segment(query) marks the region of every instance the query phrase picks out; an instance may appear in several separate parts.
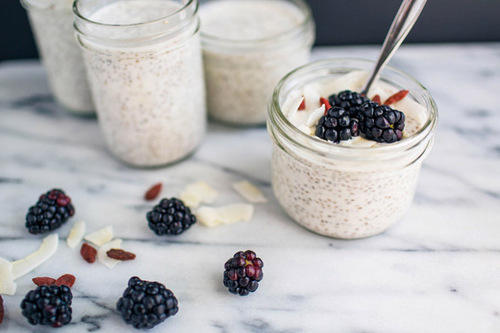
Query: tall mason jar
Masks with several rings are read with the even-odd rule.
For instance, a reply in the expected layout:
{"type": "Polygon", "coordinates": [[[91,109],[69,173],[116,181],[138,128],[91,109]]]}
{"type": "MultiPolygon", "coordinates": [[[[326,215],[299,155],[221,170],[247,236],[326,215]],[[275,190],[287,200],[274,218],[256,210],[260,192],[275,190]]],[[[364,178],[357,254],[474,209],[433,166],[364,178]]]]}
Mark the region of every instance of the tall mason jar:
{"type": "Polygon", "coordinates": [[[41,58],[42,62],[47,73],[49,85],[56,101],[67,110],[72,113],[80,115],[94,115],[94,108],[86,74],[82,55],[75,39],[73,25],[72,0],[21,0],[21,3],[27,11],[31,26],[41,58]]]}
{"type": "Polygon", "coordinates": [[[211,118],[226,123],[238,125],[257,125],[265,123],[268,104],[275,86],[282,77],[291,70],[308,62],[315,37],[315,27],[310,8],[303,0],[211,0],[202,2],[200,13],[201,21],[201,32],[207,91],[208,112],[211,118]]]}
{"type": "Polygon", "coordinates": [[[133,166],[146,167],[166,165],[177,161],[191,154],[202,140],[206,129],[206,117],[205,94],[199,33],[198,4],[197,0],[77,0],[74,5],[75,27],[78,41],[83,51],[90,84],[93,93],[100,126],[108,148],[119,159],[133,166]]]}
{"type": "Polygon", "coordinates": [[[322,235],[345,239],[354,239],[375,235],[382,232],[402,218],[412,202],[422,164],[431,149],[438,118],[437,106],[425,88],[411,76],[388,66],[382,73],[379,80],[399,89],[405,89],[411,91],[406,98],[411,98],[423,107],[425,120],[417,132],[395,143],[370,146],[342,145],[334,144],[305,133],[295,127],[283,113],[282,107],[289,94],[302,88],[307,85],[328,82],[353,71],[362,70],[369,71],[373,66],[373,62],[351,59],[338,59],[311,63],[290,73],[282,79],[275,89],[268,113],[268,130],[273,141],[272,168],[272,184],[274,193],[280,205],[292,219],[304,227],[322,235]]]}

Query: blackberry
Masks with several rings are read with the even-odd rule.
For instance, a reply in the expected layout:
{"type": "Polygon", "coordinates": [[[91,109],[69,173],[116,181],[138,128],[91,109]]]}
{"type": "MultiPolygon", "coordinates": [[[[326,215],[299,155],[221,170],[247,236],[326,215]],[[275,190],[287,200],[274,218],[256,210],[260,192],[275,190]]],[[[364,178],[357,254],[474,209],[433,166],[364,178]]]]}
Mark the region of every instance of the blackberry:
{"type": "Polygon", "coordinates": [[[379,105],[372,101],[370,101],[363,104],[358,115],[360,129],[367,139],[379,142],[392,143],[401,140],[403,131],[405,126],[405,116],[403,112],[393,109],[386,105],[379,105]]]}
{"type": "Polygon", "coordinates": [[[122,297],[117,301],[117,309],[126,323],[131,325],[137,329],[151,328],[161,323],[169,317],[175,315],[178,311],[178,302],[173,293],[162,284],[158,282],[151,282],[142,280],[138,277],[131,277],[128,283],[128,287],[125,290],[122,297]]]}
{"type": "Polygon", "coordinates": [[[59,327],[70,323],[72,316],[72,310],[71,306],[73,296],[69,287],[63,285],[61,286],[54,285],[50,286],[40,286],[33,290],[27,293],[21,303],[22,315],[27,318],[29,323],[33,325],[49,325],[53,327],[59,327]]]}
{"type": "Polygon", "coordinates": [[[148,227],[158,235],[177,235],[182,233],[191,227],[196,221],[196,217],[191,212],[189,208],[185,206],[181,200],[174,198],[169,199],[162,199],[159,204],[154,207],[152,211],[148,212],[146,216],[148,221],[148,227]]]}
{"type": "Polygon", "coordinates": [[[259,258],[257,258],[255,252],[248,250],[244,252],[242,251],[237,252],[233,257],[227,260],[224,266],[225,269],[223,279],[224,286],[228,288],[231,293],[245,296],[258,289],[258,282],[262,280],[263,276],[262,268],[263,266],[263,261],[259,258]]]}
{"type": "Polygon", "coordinates": [[[329,97],[329,101],[332,107],[336,107],[335,106],[343,108],[348,114],[351,118],[352,117],[356,118],[358,113],[361,109],[361,107],[364,103],[369,101],[369,98],[363,96],[359,93],[350,91],[351,90],[346,90],[336,94],[334,94],[329,97]]]}
{"type": "Polygon", "coordinates": [[[315,135],[320,138],[329,141],[335,142],[337,143],[343,140],[348,140],[359,135],[359,131],[358,120],[350,116],[348,112],[346,112],[344,108],[338,107],[332,107],[327,112],[327,114],[321,117],[316,128],[315,135]]]}
{"type": "Polygon", "coordinates": [[[76,212],[71,202],[71,198],[65,194],[64,190],[58,189],[53,189],[43,194],[42,194],[36,204],[30,207],[26,216],[26,221],[25,226],[31,234],[37,234],[49,232],[58,228],[68,220],[76,212]]]}

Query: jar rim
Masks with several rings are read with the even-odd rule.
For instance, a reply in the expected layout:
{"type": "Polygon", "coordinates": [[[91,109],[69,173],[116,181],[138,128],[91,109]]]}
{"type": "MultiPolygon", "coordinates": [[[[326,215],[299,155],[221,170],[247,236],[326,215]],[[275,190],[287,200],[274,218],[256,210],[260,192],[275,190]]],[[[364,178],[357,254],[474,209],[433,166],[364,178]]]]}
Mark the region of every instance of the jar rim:
{"type": "Polygon", "coordinates": [[[170,18],[180,14],[188,8],[193,4],[195,5],[193,13],[195,16],[199,8],[199,4],[198,0],[189,0],[184,4],[177,10],[165,16],[156,19],[150,20],[143,22],[127,24],[111,24],[100,22],[94,21],[86,17],[79,11],[78,6],[83,0],[75,0],[72,7],[73,8],[73,12],[77,18],[87,23],[88,23],[103,27],[133,27],[151,25],[161,22],[163,22],[170,18]]]}
{"type": "MultiPolygon", "coordinates": [[[[431,138],[437,126],[438,118],[438,112],[437,105],[424,86],[414,78],[408,74],[391,66],[386,66],[379,79],[385,79],[385,73],[390,72],[394,73],[415,85],[423,95],[429,113],[425,123],[418,131],[405,139],[394,143],[367,147],[363,147],[352,145],[339,145],[331,143],[303,132],[293,124],[283,112],[279,101],[282,89],[287,82],[302,74],[310,73],[311,69],[324,67],[331,70],[343,68],[347,70],[359,70],[362,65],[368,66],[370,69],[375,63],[370,60],[355,58],[335,58],[316,61],[297,68],[282,78],[275,88],[271,101],[268,108],[268,129],[271,133],[275,128],[283,136],[293,144],[314,153],[318,153],[324,156],[329,157],[348,156],[353,159],[365,159],[367,155],[374,156],[380,156],[380,153],[386,154],[395,153],[407,150],[418,145],[426,139],[431,138]],[[269,127],[271,123],[273,128],[269,127]]],[[[413,95],[415,92],[410,91],[409,96],[413,95]]],[[[388,84],[392,81],[387,79],[388,84]]]]}
{"type": "Polygon", "coordinates": [[[248,46],[253,46],[256,44],[264,44],[278,40],[287,39],[306,29],[313,24],[313,19],[312,12],[308,4],[303,0],[287,0],[286,3],[293,3],[301,12],[303,14],[303,18],[300,23],[285,31],[267,37],[261,38],[243,39],[239,39],[220,37],[205,33],[202,28],[200,31],[200,35],[203,41],[205,41],[223,44],[229,44],[233,46],[238,46],[243,47],[248,46]]]}

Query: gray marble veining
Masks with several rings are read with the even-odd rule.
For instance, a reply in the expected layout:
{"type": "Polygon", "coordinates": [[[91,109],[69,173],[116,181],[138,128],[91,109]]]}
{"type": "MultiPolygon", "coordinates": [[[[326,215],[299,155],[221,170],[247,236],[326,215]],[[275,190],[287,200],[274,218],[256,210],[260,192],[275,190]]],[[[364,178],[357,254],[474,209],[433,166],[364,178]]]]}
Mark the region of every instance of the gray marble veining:
{"type": "MultiPolygon", "coordinates": [[[[77,215],[56,232],[65,239],[74,221],[85,220],[89,231],[113,223],[116,236],[124,240],[123,247],[137,254],[136,261],[119,264],[113,271],[100,264],[89,265],[80,258],[78,249],[71,250],[62,241],[57,253],[50,261],[19,280],[16,296],[5,296],[6,316],[0,330],[10,332],[47,332],[53,329],[30,326],[20,313],[19,304],[24,294],[34,287],[30,278],[71,273],[78,277],[74,287],[73,322],[57,332],[96,332],[135,331],[116,314],[115,305],[131,276],[160,281],[173,290],[179,300],[179,313],[150,332],[407,332],[500,333],[500,112],[496,99],[500,90],[500,44],[403,45],[390,64],[406,71],[425,85],[438,102],[440,121],[433,150],[424,165],[414,203],[401,222],[380,236],[354,241],[335,240],[313,234],[289,220],[272,196],[269,165],[271,145],[265,128],[235,129],[211,123],[205,142],[191,158],[167,168],[147,170],[129,168],[111,157],[104,145],[95,119],[76,118],[66,114],[56,106],[50,94],[42,67],[37,61],[0,62],[0,256],[10,260],[21,258],[37,248],[42,238],[28,235],[24,227],[24,215],[41,193],[56,186],[63,187],[74,200],[77,215]],[[151,184],[164,181],[164,196],[177,195],[186,184],[203,179],[219,191],[218,204],[243,201],[231,188],[231,183],[243,179],[251,180],[264,191],[270,203],[257,205],[253,221],[211,229],[198,225],[179,237],[157,237],[146,227],[145,214],[152,205],[141,198],[151,184]],[[230,294],[221,285],[223,264],[236,250],[254,249],[265,262],[265,277],[256,293],[243,299],[230,294]]],[[[313,58],[340,57],[376,58],[378,47],[315,48],[313,58]]]]}

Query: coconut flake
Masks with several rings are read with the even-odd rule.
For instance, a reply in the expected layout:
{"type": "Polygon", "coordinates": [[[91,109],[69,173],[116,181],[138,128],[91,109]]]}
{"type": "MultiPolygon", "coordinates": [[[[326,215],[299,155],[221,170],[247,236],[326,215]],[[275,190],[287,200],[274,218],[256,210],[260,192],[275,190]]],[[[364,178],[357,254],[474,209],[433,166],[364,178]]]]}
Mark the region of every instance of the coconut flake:
{"type": "Polygon", "coordinates": [[[297,110],[300,105],[302,96],[298,90],[294,90],[289,94],[284,102],[281,106],[281,108],[283,112],[286,116],[290,118],[290,111],[296,103],[299,99],[300,100],[298,104],[297,105],[297,110]]]}
{"type": "Polygon", "coordinates": [[[195,183],[187,185],[183,192],[179,196],[182,201],[188,206],[192,208],[196,208],[202,203],[212,203],[217,197],[218,193],[204,181],[200,181],[195,183]]]}
{"type": "Polygon", "coordinates": [[[10,262],[0,257],[0,294],[10,295],[14,295],[17,289],[17,285],[14,281],[13,270],[13,264],[10,262]]]}
{"type": "Polygon", "coordinates": [[[361,90],[362,86],[368,77],[368,72],[359,70],[355,71],[352,71],[333,80],[329,82],[324,83],[317,87],[318,93],[322,96],[328,96],[333,93],[337,93],[344,90],[359,91],[361,90]]]}
{"type": "Polygon", "coordinates": [[[232,186],[238,193],[248,201],[252,203],[265,203],[269,201],[267,199],[264,195],[260,189],[248,181],[244,180],[239,182],[233,183],[232,186]]]}
{"type": "Polygon", "coordinates": [[[196,213],[197,219],[204,225],[208,227],[214,227],[220,225],[229,224],[241,221],[249,221],[253,215],[254,210],[254,206],[250,204],[243,204],[233,204],[217,207],[211,207],[203,206],[198,209],[196,213]]]}
{"type": "Polygon", "coordinates": [[[309,127],[311,127],[318,124],[319,119],[325,114],[325,106],[323,103],[320,107],[311,112],[307,120],[306,125],[309,127]]]}
{"type": "Polygon", "coordinates": [[[311,109],[320,106],[320,96],[314,89],[309,86],[305,86],[303,89],[303,95],[305,100],[305,104],[307,109],[311,109]]]}
{"type": "Polygon", "coordinates": [[[222,220],[218,211],[216,208],[206,206],[202,206],[197,210],[196,215],[198,221],[205,226],[210,228],[215,227],[219,225],[224,224],[224,221],[222,220]]]}
{"type": "Polygon", "coordinates": [[[59,239],[58,234],[52,234],[44,238],[41,245],[38,250],[32,253],[26,257],[22,259],[12,262],[12,272],[14,279],[21,277],[28,273],[40,265],[53,256],[56,251],[58,247],[58,243],[59,239]]]}
{"type": "Polygon", "coordinates": [[[293,118],[293,117],[296,113],[298,110],[304,99],[305,98],[301,96],[294,104],[293,103],[290,109],[289,108],[288,117],[289,119],[293,118]]]}
{"type": "Polygon", "coordinates": [[[253,215],[254,210],[254,206],[250,204],[232,204],[230,205],[222,206],[217,209],[221,218],[225,224],[228,224],[241,221],[249,221],[253,215]]]}
{"type": "Polygon", "coordinates": [[[111,249],[121,249],[121,247],[122,239],[115,239],[111,241],[106,243],[99,247],[98,252],[98,258],[99,262],[100,262],[109,268],[114,268],[115,265],[121,261],[119,260],[113,259],[107,256],[107,252],[111,249]]]}
{"type": "Polygon", "coordinates": [[[80,221],[76,223],[75,223],[68,236],[66,240],[69,247],[71,248],[75,248],[81,241],[82,240],[85,233],[86,225],[84,221],[80,221]]]}
{"type": "Polygon", "coordinates": [[[109,225],[85,236],[84,239],[92,243],[98,247],[99,247],[111,241],[113,238],[114,233],[113,232],[113,226],[109,225]]]}

